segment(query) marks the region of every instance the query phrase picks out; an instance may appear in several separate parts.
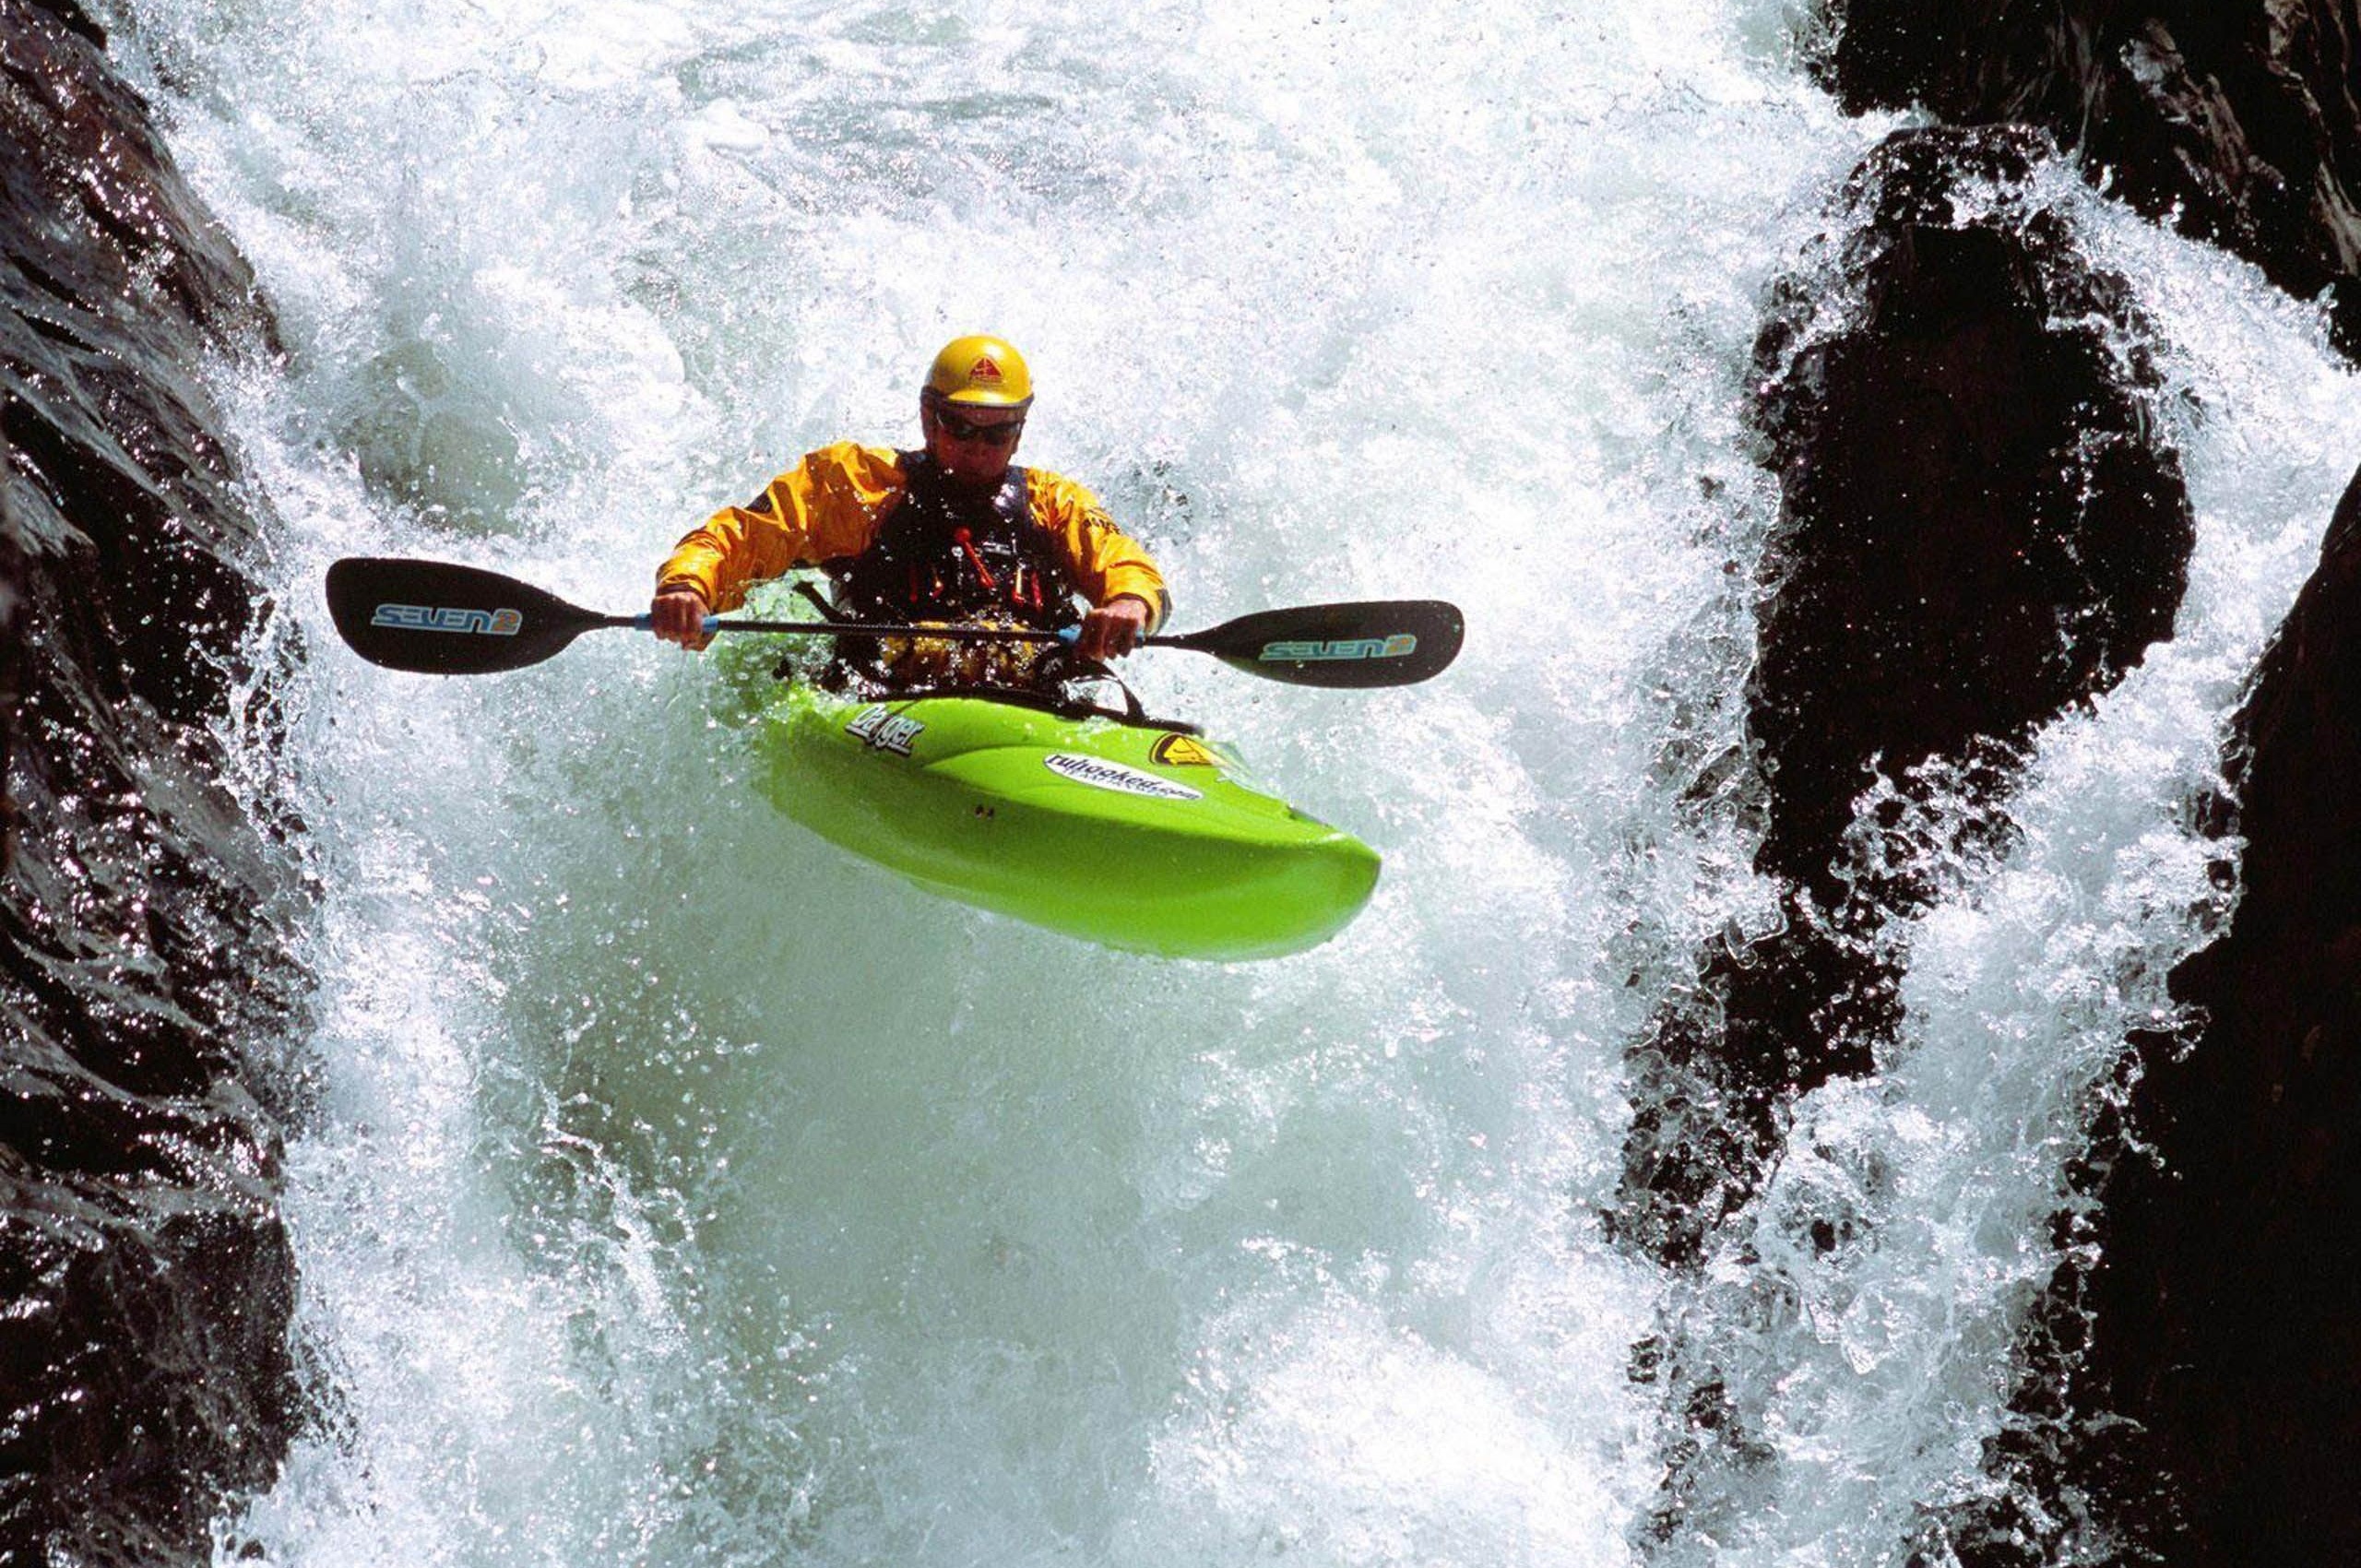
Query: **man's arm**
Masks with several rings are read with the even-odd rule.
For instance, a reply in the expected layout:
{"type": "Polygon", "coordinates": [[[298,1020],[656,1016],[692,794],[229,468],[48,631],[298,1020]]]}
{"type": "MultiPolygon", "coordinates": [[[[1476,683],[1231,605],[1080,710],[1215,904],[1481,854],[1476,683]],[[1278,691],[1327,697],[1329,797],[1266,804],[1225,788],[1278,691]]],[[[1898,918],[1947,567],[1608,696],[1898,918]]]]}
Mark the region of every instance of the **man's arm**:
{"type": "Polygon", "coordinates": [[[697,650],[711,642],[701,624],[707,613],[737,608],[750,586],[798,566],[864,551],[873,539],[879,519],[902,492],[905,479],[892,452],[845,442],[810,453],[798,467],[777,476],[749,505],[725,507],[679,541],[659,570],[649,614],[658,637],[697,650]]]}
{"type": "Polygon", "coordinates": [[[1086,618],[1075,647],[1084,656],[1100,660],[1128,653],[1169,615],[1169,600],[1161,574],[1144,548],[1119,529],[1090,491],[1062,477],[1035,470],[1034,517],[1057,538],[1074,585],[1095,606],[1086,618]]]}

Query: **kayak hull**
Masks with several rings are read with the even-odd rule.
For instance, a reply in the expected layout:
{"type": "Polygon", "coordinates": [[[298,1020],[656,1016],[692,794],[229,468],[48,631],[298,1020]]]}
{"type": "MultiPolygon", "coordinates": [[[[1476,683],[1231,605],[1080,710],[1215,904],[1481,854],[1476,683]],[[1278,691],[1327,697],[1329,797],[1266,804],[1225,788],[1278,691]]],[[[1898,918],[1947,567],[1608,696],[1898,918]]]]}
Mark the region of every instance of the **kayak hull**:
{"type": "Polygon", "coordinates": [[[790,684],[757,719],[765,791],[784,814],[835,843],[940,895],[1111,947],[1172,957],[1227,960],[1283,956],[1320,944],[1352,921],[1373,892],[1381,861],[1366,844],[1248,786],[1223,748],[1170,729],[1067,715],[976,696],[931,696],[870,703],[790,684]]]}

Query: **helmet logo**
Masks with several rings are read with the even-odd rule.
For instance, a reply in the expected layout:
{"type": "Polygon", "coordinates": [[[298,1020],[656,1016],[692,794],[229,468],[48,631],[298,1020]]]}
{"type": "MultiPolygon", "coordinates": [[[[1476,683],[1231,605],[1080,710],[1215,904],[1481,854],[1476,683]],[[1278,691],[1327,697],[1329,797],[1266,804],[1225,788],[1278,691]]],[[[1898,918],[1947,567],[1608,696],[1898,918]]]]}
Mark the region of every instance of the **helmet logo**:
{"type": "Polygon", "coordinates": [[[988,355],[978,358],[968,374],[972,380],[998,384],[1003,379],[1002,371],[994,360],[988,355]]]}

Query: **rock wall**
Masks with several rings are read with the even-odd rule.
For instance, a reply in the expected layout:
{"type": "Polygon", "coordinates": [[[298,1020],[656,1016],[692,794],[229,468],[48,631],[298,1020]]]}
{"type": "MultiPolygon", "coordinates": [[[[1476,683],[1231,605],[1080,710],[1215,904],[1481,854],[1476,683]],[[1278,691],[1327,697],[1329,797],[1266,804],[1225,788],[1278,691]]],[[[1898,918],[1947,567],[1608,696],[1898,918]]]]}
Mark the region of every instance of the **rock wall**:
{"type": "Polygon", "coordinates": [[[1718,946],[1703,959],[1697,989],[1664,1016],[1633,1059],[1642,1084],[1617,1228],[1667,1263],[1692,1262],[1775,1156],[1788,1100],[1837,1075],[1865,1073],[1898,1022],[1892,954],[1878,940],[1888,919],[1923,908],[1942,864],[1993,851],[2009,832],[1999,806],[2034,729],[2118,681],[2173,625],[2194,529],[2177,457],[2156,438],[2142,323],[2119,283],[2085,267],[2064,219],[2039,201],[2033,180],[2049,145],[2037,132],[1988,129],[1898,134],[1863,164],[1837,202],[1827,240],[1781,285],[1758,347],[1758,426],[1783,486],[1783,514],[1766,554],[1748,722],[1768,820],[1756,867],[1788,888],[1785,930],[1738,951],[1718,946]]]}
{"type": "Polygon", "coordinates": [[[2327,296],[2337,339],[2345,352],[2361,359],[2361,0],[2055,0],[2039,6],[1992,0],[1826,0],[1831,39],[1821,72],[1850,110],[1919,105],[1950,125],[2021,124],[2044,127],[2083,156],[2090,172],[2144,212],[2248,257],[2297,298],[2327,296]]]}
{"type": "Polygon", "coordinates": [[[2145,1428],[2179,1483],[2186,1532],[2175,1544],[2176,1562],[2361,1562],[2361,1514],[2352,1486],[2361,1468],[2361,817],[2350,788],[2361,776],[2361,473],[2357,473],[2328,531],[2321,560],[2265,658],[2234,730],[2229,765],[2242,837],[2241,896],[2227,935],[2175,971],[2175,997],[2204,1009],[2208,1021],[2196,1043],[2151,1041],[2130,1106],[2132,1131],[2153,1153],[2118,1160],[2106,1190],[2106,1241],[2086,1297],[2091,1337],[2073,1402],[2089,1416],[2127,1416],[2145,1428]]]}
{"type": "MultiPolygon", "coordinates": [[[[1755,867],[1785,888],[1781,930],[1702,956],[1695,986],[1665,1009],[1631,1053],[1635,1107],[1613,1231],[1667,1265],[1694,1270],[1716,1251],[1744,1255],[1745,1225],[1730,1225],[1782,1155],[1794,1099],[1840,1075],[1869,1074],[1900,1030],[1900,950],[1886,928],[2007,849],[2013,834],[2005,802],[2035,730],[2118,682],[2174,624],[2195,530],[2177,455],[2159,438],[2146,324],[2121,282],[2087,266],[2067,219],[2043,200],[2040,170],[2055,150],[2038,131],[1985,128],[1900,133],[1867,159],[1833,206],[1829,231],[1778,287],[1758,345],[1756,423],[1782,486],[1782,515],[1764,554],[1748,724],[1765,827],[1755,867]]],[[[1725,1392],[1722,1371],[1675,1327],[1638,1347],[1632,1372],[1666,1400],[1665,1482],[1643,1547],[1686,1539],[1708,1552],[1726,1484],[1770,1451],[1725,1392]]],[[[1843,1217],[1814,1222],[1811,1244],[1827,1251],[1845,1241],[1843,1217]]]]}
{"type": "MultiPolygon", "coordinates": [[[[1934,1521],[1912,1562],[1999,1565],[2136,1562],[2201,1564],[2361,1562],[2361,1515],[2345,1482],[2361,1453],[2361,1271],[2346,1267],[2361,1220],[2361,997],[2351,980],[2361,948],[2361,820],[2333,783],[2361,759],[2351,622],[2361,610],[2361,478],[2331,527],[2321,564],[2255,679],[2225,764],[2236,801],[2199,803],[2225,835],[2243,834],[2242,893],[2228,936],[2177,970],[2173,991],[2209,1017],[2200,1037],[2130,1040],[2123,1107],[2104,1116],[2076,1183],[2097,1205],[2058,1217],[2067,1260],[2028,1326],[2014,1420],[1987,1455],[2005,1497],[1934,1521]]],[[[2339,346],[2361,358],[2361,10],[2355,0],[2062,0],[2034,7],[1999,0],[1828,0],[1827,80],[1852,109],[1916,105],[1953,125],[2045,126],[2081,155],[2084,172],[2144,211],[2247,256],[2297,297],[2324,299],[2339,346]]],[[[2021,359],[2008,374],[2039,397],[2038,368],[2021,359]]]]}
{"type": "Polygon", "coordinates": [[[6,788],[18,830],[0,895],[0,1562],[148,1564],[210,1559],[209,1524],[225,1493],[264,1483],[280,1457],[294,1410],[287,1331],[295,1281],[275,1206],[291,1028],[303,987],[287,933],[303,906],[267,778],[233,793],[227,731],[234,707],[260,743],[234,759],[250,776],[267,753],[269,673],[247,666],[249,635],[268,609],[251,575],[262,535],[193,369],[210,356],[259,346],[267,331],[248,271],[175,173],[139,101],[107,70],[101,31],[65,0],[0,0],[0,556],[8,637],[6,788]]]}
{"type": "Polygon", "coordinates": [[[2361,1251],[2361,819],[2342,782],[2361,770],[2361,472],[2333,517],[2319,564],[2264,659],[2233,727],[2225,766],[2237,799],[2217,830],[2242,837],[2241,895],[2226,935],[2174,971],[2172,992],[2206,1019],[2196,1038],[2142,1038],[2122,1125],[2101,1128],[2084,1185],[2102,1204],[2091,1217],[2065,1219],[2076,1246],[2035,1314],[2012,1428],[1995,1444],[1992,1467],[2022,1502],[1950,1520],[1946,1545],[1975,1568],[2060,1562],[2150,1561],[2212,1568],[2257,1562],[2361,1562],[2361,1513],[2349,1481],[2361,1467],[2361,1271],[2349,1264],[2361,1251]]]}

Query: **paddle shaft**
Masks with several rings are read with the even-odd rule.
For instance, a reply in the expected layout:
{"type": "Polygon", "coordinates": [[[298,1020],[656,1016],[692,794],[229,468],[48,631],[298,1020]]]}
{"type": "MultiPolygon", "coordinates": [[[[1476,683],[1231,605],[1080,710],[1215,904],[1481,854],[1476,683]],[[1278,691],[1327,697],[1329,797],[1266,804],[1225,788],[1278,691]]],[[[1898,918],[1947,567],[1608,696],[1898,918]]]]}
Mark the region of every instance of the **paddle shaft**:
{"type": "MultiPolygon", "coordinates": [[[[1078,636],[1078,627],[1055,630],[933,624],[888,624],[742,619],[727,620],[710,614],[704,619],[703,630],[708,634],[729,632],[882,637],[897,636],[967,642],[1072,643],[1078,636]]],[[[650,630],[653,616],[643,612],[635,616],[602,616],[598,624],[603,626],[629,626],[650,630]]],[[[1150,636],[1140,638],[1136,646],[1184,647],[1188,639],[1180,636],[1150,636]]]]}

